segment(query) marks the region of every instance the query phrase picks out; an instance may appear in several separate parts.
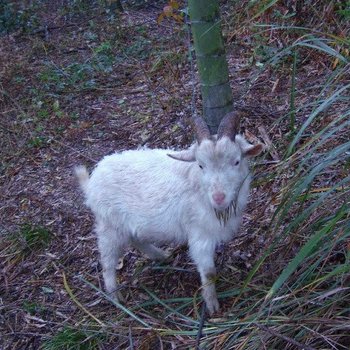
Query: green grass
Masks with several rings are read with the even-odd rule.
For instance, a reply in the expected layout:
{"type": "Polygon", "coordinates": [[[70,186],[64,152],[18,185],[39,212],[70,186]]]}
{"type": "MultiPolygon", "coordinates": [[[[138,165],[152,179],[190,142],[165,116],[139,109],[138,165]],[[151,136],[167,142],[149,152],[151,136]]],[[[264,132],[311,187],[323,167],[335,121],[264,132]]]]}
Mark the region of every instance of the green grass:
{"type": "Polygon", "coordinates": [[[48,91],[51,94],[58,94],[69,90],[88,89],[94,88],[96,85],[94,78],[94,68],[89,62],[81,63],[73,63],[69,64],[65,67],[60,67],[50,62],[48,62],[46,66],[38,75],[38,79],[43,83],[42,87],[44,91],[48,91]]]}
{"type": "Polygon", "coordinates": [[[44,350],[90,350],[99,349],[99,344],[102,343],[104,337],[100,333],[89,330],[85,330],[81,328],[75,328],[67,326],[60,331],[51,337],[51,338],[44,341],[41,348],[44,350]]]}
{"type": "Polygon", "coordinates": [[[48,246],[52,239],[52,235],[46,228],[29,224],[24,224],[17,232],[13,234],[8,236],[4,241],[6,241],[7,250],[9,251],[10,255],[25,255],[29,254],[34,251],[38,251],[43,249],[48,246]]]}
{"type": "Polygon", "coordinates": [[[31,301],[25,300],[23,303],[23,309],[27,312],[32,315],[38,315],[42,314],[46,311],[46,307],[43,305],[39,303],[31,301]]]}
{"type": "MultiPolygon", "coordinates": [[[[32,257],[34,253],[39,253],[45,249],[49,245],[52,240],[53,236],[45,227],[28,224],[21,226],[17,232],[5,236],[1,243],[1,250],[3,259],[3,263],[9,267],[17,265],[19,262],[32,257]]],[[[28,311],[33,310],[29,302],[22,305],[28,311]]]]}
{"type": "Polygon", "coordinates": [[[25,32],[29,32],[35,29],[39,26],[39,20],[36,14],[38,4],[33,4],[26,6],[14,1],[0,0],[0,34],[10,33],[17,30],[21,30],[25,32]]]}
{"type": "Polygon", "coordinates": [[[19,239],[24,242],[24,249],[33,251],[34,250],[38,250],[46,247],[50,243],[52,236],[50,232],[46,228],[39,226],[34,226],[29,224],[25,224],[20,230],[18,235],[19,239]]]}

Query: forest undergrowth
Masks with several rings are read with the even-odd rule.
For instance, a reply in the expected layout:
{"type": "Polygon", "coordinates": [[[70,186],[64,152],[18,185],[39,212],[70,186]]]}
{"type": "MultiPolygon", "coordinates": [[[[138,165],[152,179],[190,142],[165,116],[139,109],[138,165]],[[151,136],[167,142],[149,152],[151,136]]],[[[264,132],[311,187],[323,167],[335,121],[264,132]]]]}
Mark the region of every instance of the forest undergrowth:
{"type": "Polygon", "coordinates": [[[8,349],[348,349],[350,345],[350,175],[350,130],[349,126],[350,50],[350,3],[337,1],[221,1],[221,14],[235,108],[245,110],[240,128],[248,140],[266,144],[264,155],[252,163],[254,178],[249,205],[240,234],[217,251],[218,280],[217,286],[221,312],[212,318],[203,317],[199,279],[185,247],[170,247],[171,258],[164,264],[151,262],[134,249],[126,252],[118,267],[124,303],[116,305],[103,291],[92,217],[85,207],[72,172],[74,165],[85,164],[91,169],[105,154],[141,146],[182,148],[192,143],[191,116],[201,111],[199,81],[188,57],[193,57],[186,18],[186,4],[181,1],[121,1],[125,12],[120,12],[114,1],[70,0],[52,2],[39,1],[0,1],[0,151],[1,155],[0,254],[0,348],[8,349]]]}

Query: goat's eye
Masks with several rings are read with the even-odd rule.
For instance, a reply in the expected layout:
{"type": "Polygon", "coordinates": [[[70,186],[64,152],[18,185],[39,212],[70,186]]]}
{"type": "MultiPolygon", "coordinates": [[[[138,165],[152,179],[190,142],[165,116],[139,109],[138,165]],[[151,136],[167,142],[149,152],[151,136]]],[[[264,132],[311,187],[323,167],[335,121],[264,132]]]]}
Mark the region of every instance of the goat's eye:
{"type": "Polygon", "coordinates": [[[203,166],[201,165],[199,165],[200,169],[203,169],[203,166]]]}
{"type": "Polygon", "coordinates": [[[237,160],[234,165],[237,166],[238,166],[240,162],[241,161],[237,160]]]}

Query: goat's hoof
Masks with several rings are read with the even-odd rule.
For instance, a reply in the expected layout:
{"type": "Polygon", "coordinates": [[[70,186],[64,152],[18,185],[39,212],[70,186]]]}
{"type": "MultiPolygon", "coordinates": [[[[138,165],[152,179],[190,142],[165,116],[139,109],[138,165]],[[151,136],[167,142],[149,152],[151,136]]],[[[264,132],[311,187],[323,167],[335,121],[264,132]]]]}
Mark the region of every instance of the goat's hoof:
{"type": "Polygon", "coordinates": [[[220,308],[219,303],[216,297],[215,298],[211,298],[211,299],[206,301],[206,306],[210,316],[211,316],[215,313],[220,311],[220,308]]]}
{"type": "Polygon", "coordinates": [[[125,302],[125,300],[120,291],[112,291],[114,292],[109,292],[108,295],[113,301],[117,303],[121,303],[125,302]]]}
{"type": "Polygon", "coordinates": [[[211,283],[204,286],[203,287],[202,295],[204,300],[206,304],[207,309],[211,317],[215,312],[218,312],[220,308],[219,305],[216,292],[214,283],[211,283]]]}

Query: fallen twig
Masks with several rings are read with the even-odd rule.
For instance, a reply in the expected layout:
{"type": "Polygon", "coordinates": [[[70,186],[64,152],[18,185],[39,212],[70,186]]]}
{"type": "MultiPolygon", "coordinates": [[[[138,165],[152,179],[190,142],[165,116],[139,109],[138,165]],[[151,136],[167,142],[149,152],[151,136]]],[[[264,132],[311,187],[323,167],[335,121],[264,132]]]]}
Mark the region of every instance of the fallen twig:
{"type": "Polygon", "coordinates": [[[77,300],[68,284],[66,277],[64,272],[62,273],[64,286],[68,294],[78,307],[81,309],[97,322],[99,325],[104,326],[106,325],[96,317],[88,310],[77,300]]]}
{"type": "Polygon", "coordinates": [[[195,349],[198,350],[200,350],[199,344],[202,337],[202,332],[204,324],[206,312],[205,314],[205,303],[203,303],[201,308],[200,321],[198,328],[198,333],[197,333],[195,349]]]}
{"type": "Polygon", "coordinates": [[[268,327],[267,326],[255,323],[253,323],[253,325],[264,331],[269,333],[274,336],[284,340],[285,341],[295,346],[300,349],[305,350],[316,350],[315,348],[308,346],[297,341],[287,336],[283,335],[268,327]]]}

